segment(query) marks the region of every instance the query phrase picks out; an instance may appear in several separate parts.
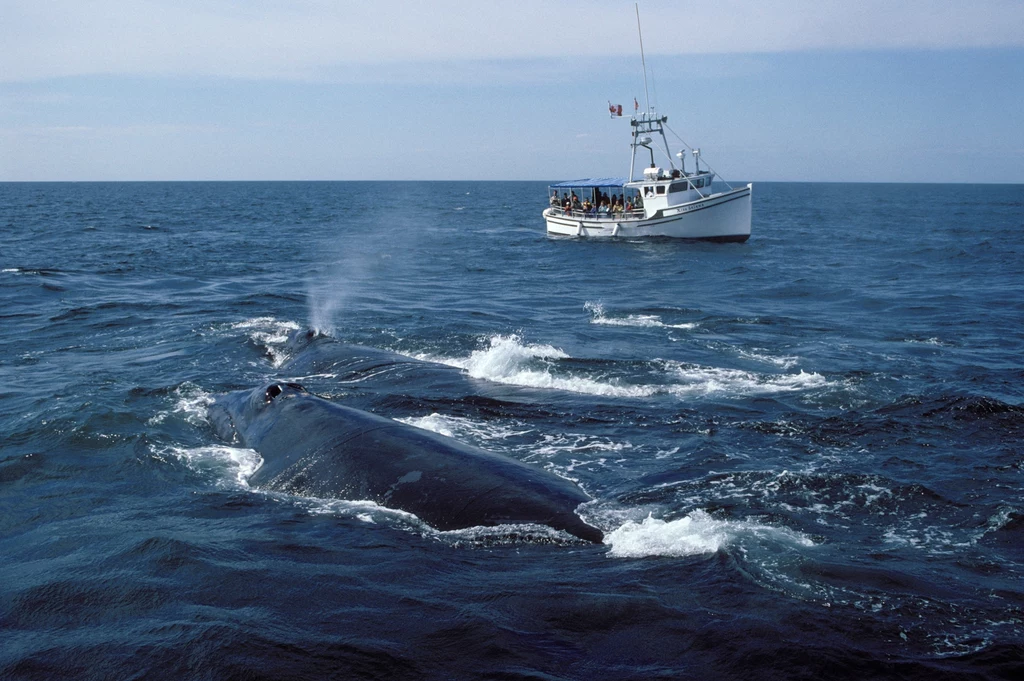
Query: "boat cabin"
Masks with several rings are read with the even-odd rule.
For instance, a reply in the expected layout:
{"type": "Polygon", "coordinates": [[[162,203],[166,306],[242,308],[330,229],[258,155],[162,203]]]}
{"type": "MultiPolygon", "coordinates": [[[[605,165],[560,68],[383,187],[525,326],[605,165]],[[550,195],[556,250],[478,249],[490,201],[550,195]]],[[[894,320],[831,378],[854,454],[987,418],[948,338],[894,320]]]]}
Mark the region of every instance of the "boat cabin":
{"type": "Polygon", "coordinates": [[[714,174],[708,171],[698,171],[694,173],[686,173],[678,169],[664,170],[657,167],[650,167],[644,170],[644,179],[625,183],[626,188],[635,190],[642,200],[648,216],[653,215],[656,211],[705,198],[711,195],[714,174]]]}

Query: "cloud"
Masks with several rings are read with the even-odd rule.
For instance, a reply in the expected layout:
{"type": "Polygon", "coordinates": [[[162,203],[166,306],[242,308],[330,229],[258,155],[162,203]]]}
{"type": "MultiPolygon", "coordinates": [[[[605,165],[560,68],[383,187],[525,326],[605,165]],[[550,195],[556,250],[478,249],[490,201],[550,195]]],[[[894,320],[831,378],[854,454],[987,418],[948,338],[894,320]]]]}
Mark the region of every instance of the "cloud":
{"type": "MultiPolygon", "coordinates": [[[[297,0],[286,4],[264,0],[6,0],[0,14],[0,79],[9,82],[83,75],[173,75],[322,81],[359,79],[365,69],[391,65],[556,58],[635,57],[637,50],[635,18],[630,2],[524,0],[514,3],[486,3],[451,0],[377,3],[321,0],[297,0]]],[[[640,5],[648,54],[745,53],[821,50],[946,49],[1024,46],[1024,3],[1014,0],[907,0],[899,3],[888,0],[721,0],[701,3],[647,0],[640,5]]]]}

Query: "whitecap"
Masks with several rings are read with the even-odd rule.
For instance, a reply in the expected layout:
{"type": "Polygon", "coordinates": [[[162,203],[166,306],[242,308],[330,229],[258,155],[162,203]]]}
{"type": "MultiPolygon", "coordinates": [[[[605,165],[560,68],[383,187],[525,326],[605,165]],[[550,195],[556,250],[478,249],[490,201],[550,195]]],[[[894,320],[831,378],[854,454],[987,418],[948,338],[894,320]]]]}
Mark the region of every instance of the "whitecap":
{"type": "Polygon", "coordinates": [[[716,520],[702,510],[695,510],[683,518],[667,521],[649,516],[639,523],[630,521],[605,535],[604,543],[611,547],[609,553],[612,557],[635,558],[657,556],[682,557],[714,553],[731,545],[752,540],[759,543],[813,546],[813,542],[803,534],[784,528],[769,526],[750,521],[716,520]]]}
{"type": "Polygon", "coordinates": [[[472,377],[510,385],[533,388],[554,389],[585,394],[618,397],[648,397],[660,391],[656,386],[623,385],[616,381],[604,381],[591,378],[569,375],[557,375],[549,364],[550,360],[566,359],[570,356],[563,351],[550,345],[524,343],[519,335],[496,335],[489,338],[487,347],[475,351],[467,358],[432,358],[432,360],[463,369],[472,377]]]}
{"type": "Polygon", "coordinates": [[[650,395],[655,391],[645,386],[625,386],[610,382],[575,376],[559,376],[547,365],[550,360],[566,359],[570,356],[563,351],[550,345],[524,343],[518,335],[494,335],[488,338],[486,347],[472,352],[468,358],[417,357],[463,369],[472,377],[499,383],[525,387],[557,389],[581,393],[613,396],[642,397],[650,395]]]}

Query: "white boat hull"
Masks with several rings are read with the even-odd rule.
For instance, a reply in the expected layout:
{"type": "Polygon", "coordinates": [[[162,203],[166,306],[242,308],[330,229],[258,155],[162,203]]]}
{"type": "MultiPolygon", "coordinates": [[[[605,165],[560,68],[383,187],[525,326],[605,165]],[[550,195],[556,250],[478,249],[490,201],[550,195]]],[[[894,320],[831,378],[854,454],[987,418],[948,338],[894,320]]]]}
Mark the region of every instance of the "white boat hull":
{"type": "Polygon", "coordinates": [[[635,219],[591,216],[585,216],[577,212],[567,216],[562,210],[550,208],[544,211],[548,235],[554,235],[604,238],[668,237],[688,239],[735,242],[744,242],[750,237],[751,229],[752,184],[744,187],[710,196],[706,198],[665,208],[648,217],[635,219]]]}

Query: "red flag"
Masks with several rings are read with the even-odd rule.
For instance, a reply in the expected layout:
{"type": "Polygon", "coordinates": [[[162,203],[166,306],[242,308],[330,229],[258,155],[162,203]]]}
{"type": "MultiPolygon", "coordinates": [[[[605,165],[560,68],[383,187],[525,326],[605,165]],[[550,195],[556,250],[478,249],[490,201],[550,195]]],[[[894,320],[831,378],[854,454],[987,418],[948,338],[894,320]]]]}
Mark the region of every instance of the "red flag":
{"type": "Polygon", "coordinates": [[[638,111],[639,107],[639,104],[636,98],[634,98],[634,110],[637,111],[638,111]]]}
{"type": "Polygon", "coordinates": [[[616,115],[621,117],[623,112],[623,108],[621,104],[620,103],[617,107],[616,115]]]}
{"type": "Polygon", "coordinates": [[[610,114],[614,116],[616,112],[616,106],[614,105],[609,101],[608,104],[609,104],[609,108],[610,114]]]}

